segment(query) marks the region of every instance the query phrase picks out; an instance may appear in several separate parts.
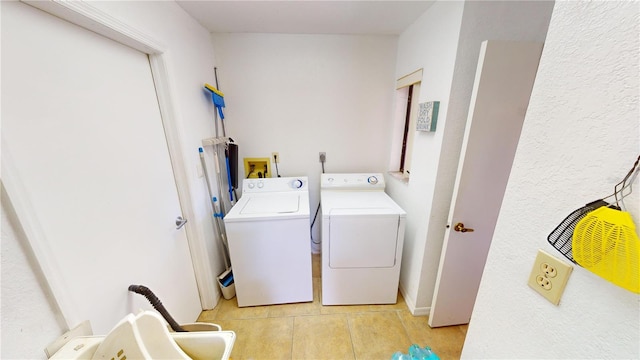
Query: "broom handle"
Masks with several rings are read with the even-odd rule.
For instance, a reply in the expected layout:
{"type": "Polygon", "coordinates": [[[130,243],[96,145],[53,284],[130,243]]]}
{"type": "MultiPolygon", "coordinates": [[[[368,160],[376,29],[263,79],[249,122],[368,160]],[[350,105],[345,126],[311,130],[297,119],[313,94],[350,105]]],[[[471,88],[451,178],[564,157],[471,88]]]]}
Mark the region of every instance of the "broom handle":
{"type": "MultiPolygon", "coordinates": [[[[214,67],[214,74],[216,86],[216,90],[217,89],[221,91],[219,87],[217,72],[217,67],[214,67]]],[[[226,137],[226,132],[224,122],[224,121],[221,117],[221,122],[223,137],[226,137]]],[[[217,129],[217,123],[216,125],[216,131],[217,129]]]]}

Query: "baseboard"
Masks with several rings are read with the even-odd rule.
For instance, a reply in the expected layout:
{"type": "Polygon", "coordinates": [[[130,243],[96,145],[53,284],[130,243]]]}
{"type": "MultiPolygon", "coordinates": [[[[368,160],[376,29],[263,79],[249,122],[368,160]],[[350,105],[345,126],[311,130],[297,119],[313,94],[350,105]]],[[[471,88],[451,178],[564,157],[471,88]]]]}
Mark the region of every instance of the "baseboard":
{"type": "Polygon", "coordinates": [[[411,314],[414,316],[428,316],[430,312],[430,307],[423,307],[417,308],[413,300],[407,296],[407,294],[404,288],[400,284],[399,289],[411,314]]]}
{"type": "Polygon", "coordinates": [[[421,307],[419,308],[415,308],[413,312],[412,310],[412,315],[417,316],[428,316],[430,313],[430,307],[421,307]]]}

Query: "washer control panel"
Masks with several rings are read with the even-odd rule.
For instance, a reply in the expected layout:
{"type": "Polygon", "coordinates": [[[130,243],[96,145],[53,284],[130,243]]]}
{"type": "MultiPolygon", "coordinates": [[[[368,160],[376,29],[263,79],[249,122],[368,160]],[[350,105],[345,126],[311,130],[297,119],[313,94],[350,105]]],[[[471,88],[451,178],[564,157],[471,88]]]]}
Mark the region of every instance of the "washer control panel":
{"type": "Polygon", "coordinates": [[[353,174],[321,174],[321,188],[324,189],[347,190],[384,190],[385,186],[384,176],[380,173],[357,173],[353,174]]]}
{"type": "Polygon", "coordinates": [[[299,191],[308,191],[308,178],[305,176],[301,177],[289,177],[273,178],[243,179],[242,186],[242,192],[256,193],[257,192],[276,192],[299,191]]]}

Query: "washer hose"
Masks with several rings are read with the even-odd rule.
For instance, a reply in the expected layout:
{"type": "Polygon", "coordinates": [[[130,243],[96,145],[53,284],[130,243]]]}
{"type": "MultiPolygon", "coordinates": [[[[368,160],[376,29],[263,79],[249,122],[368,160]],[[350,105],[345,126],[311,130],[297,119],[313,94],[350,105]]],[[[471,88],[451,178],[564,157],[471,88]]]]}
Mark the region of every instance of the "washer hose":
{"type": "Polygon", "coordinates": [[[186,332],[171,316],[162,304],[156,295],[148,288],[142,285],[129,285],[128,290],[144,296],[146,297],[151,304],[163,317],[169,324],[174,331],[179,332],[186,332]]]}

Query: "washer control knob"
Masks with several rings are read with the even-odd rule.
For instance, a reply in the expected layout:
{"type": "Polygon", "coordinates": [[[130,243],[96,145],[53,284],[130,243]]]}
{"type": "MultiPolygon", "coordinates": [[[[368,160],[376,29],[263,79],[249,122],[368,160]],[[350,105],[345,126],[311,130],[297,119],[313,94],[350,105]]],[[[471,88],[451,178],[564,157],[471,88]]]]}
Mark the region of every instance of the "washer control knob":
{"type": "Polygon", "coordinates": [[[299,179],[296,179],[292,181],[292,187],[296,189],[299,189],[303,187],[303,181],[299,179]]]}
{"type": "Polygon", "coordinates": [[[249,189],[253,189],[255,186],[256,185],[252,182],[249,182],[251,183],[247,183],[249,184],[247,185],[249,189]]]}
{"type": "Polygon", "coordinates": [[[264,183],[261,181],[257,183],[257,187],[259,188],[263,188],[264,187],[264,183]]]}
{"type": "Polygon", "coordinates": [[[367,180],[370,184],[374,185],[378,183],[378,181],[377,177],[374,176],[370,176],[367,180]]]}

